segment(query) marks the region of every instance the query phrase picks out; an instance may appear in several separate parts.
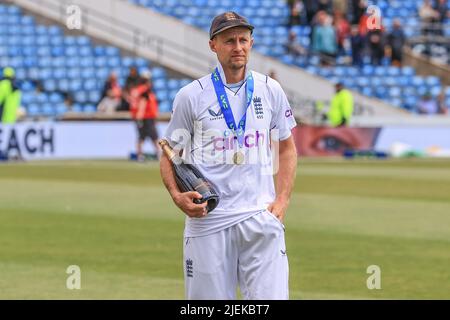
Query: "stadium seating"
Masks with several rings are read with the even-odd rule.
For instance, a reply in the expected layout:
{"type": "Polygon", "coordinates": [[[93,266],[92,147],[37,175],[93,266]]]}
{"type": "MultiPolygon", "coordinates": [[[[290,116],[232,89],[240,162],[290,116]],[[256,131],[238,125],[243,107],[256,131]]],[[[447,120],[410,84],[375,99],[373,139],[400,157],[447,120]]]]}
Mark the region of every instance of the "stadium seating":
{"type": "Polygon", "coordinates": [[[115,47],[95,45],[88,36],[65,36],[62,28],[55,25],[49,26],[37,24],[34,17],[22,14],[20,7],[9,5],[0,5],[0,73],[7,65],[16,69],[16,76],[22,91],[22,104],[26,109],[28,115],[52,117],[60,115],[69,110],[73,111],[90,113],[96,111],[96,105],[99,100],[104,83],[110,72],[114,71],[118,74],[119,82],[123,85],[127,76],[129,66],[137,66],[139,70],[150,69],[154,80],[158,85],[155,91],[159,100],[161,112],[170,112],[172,99],[177,90],[192,80],[188,79],[176,79],[168,77],[166,70],[157,66],[142,58],[126,56],[122,56],[119,49],[115,47]],[[70,107],[65,104],[65,98],[68,94],[73,97],[74,103],[70,107]]]}
{"type": "MultiPolygon", "coordinates": [[[[406,66],[402,68],[391,67],[389,59],[384,59],[381,66],[373,66],[366,60],[361,68],[345,65],[347,60],[345,56],[338,57],[336,67],[328,68],[321,68],[319,58],[313,55],[306,57],[295,57],[285,53],[285,44],[287,40],[289,30],[287,25],[289,12],[287,2],[282,0],[253,0],[247,1],[231,0],[128,0],[134,4],[151,8],[159,12],[176,17],[184,22],[208,32],[212,18],[219,13],[228,10],[237,11],[250,19],[255,28],[254,36],[255,40],[254,49],[263,54],[277,58],[284,63],[298,66],[313,74],[324,77],[332,81],[342,81],[348,87],[369,96],[379,98],[395,106],[414,111],[420,96],[426,92],[431,92],[435,97],[443,88],[438,77],[424,77],[416,75],[414,68],[406,66]]],[[[400,19],[404,27],[405,34],[409,37],[420,34],[419,20],[417,11],[423,0],[404,1],[400,0],[375,0],[370,3],[377,5],[382,11],[382,22],[389,33],[394,18],[400,19]]],[[[310,44],[311,26],[294,26],[293,29],[296,33],[299,41],[304,47],[309,48],[310,44]]],[[[450,101],[449,88],[446,92],[447,101],[450,101]]],[[[348,56],[352,53],[348,50],[344,54],[348,56]]]]}

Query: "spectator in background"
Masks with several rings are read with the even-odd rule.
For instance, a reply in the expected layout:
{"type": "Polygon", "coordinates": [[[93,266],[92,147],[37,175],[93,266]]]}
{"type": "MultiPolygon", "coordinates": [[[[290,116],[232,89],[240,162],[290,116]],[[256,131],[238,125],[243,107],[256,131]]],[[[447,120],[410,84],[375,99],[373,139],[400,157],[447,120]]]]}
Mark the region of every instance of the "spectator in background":
{"type": "Polygon", "coordinates": [[[437,21],[439,24],[437,30],[436,30],[438,35],[443,36],[444,36],[444,32],[443,28],[444,28],[443,24],[444,24],[446,19],[450,17],[450,11],[448,7],[448,0],[438,0],[434,8],[437,13],[437,21]]]}
{"type": "Polygon", "coordinates": [[[353,18],[352,23],[353,25],[361,23],[360,22],[362,17],[366,14],[367,10],[367,1],[363,0],[352,0],[352,4],[353,18]]]}
{"type": "Polygon", "coordinates": [[[383,29],[372,29],[374,30],[370,30],[367,34],[367,40],[370,58],[371,58],[371,63],[374,65],[380,65],[385,54],[385,42],[383,29]]]}
{"type": "Polygon", "coordinates": [[[142,76],[139,84],[131,89],[131,114],[133,119],[135,120],[138,132],[137,151],[137,160],[141,162],[145,160],[145,157],[143,151],[143,145],[147,137],[151,139],[159,159],[158,135],[156,127],[156,119],[158,115],[158,103],[155,95],[152,90],[151,77],[150,71],[142,72],[142,76]]]}
{"type": "Polygon", "coordinates": [[[346,19],[341,11],[336,10],[334,13],[334,25],[336,32],[337,38],[337,42],[338,50],[339,54],[344,54],[345,52],[344,42],[348,37],[350,34],[350,25],[346,19]]]}
{"type": "Polygon", "coordinates": [[[318,4],[317,0],[304,0],[304,4],[306,13],[307,20],[307,24],[312,25],[313,23],[314,18],[318,11],[318,4]]]}
{"type": "Polygon", "coordinates": [[[433,114],[437,114],[439,110],[439,107],[437,101],[432,98],[431,94],[427,91],[422,97],[418,104],[418,108],[417,110],[419,114],[429,114],[427,115],[433,114]]]}
{"type": "Polygon", "coordinates": [[[131,89],[139,85],[140,77],[138,71],[136,67],[132,66],[129,70],[129,74],[126,80],[125,85],[122,92],[122,98],[121,103],[118,109],[118,110],[122,111],[126,111],[130,110],[131,105],[130,104],[130,95],[131,89]]]}
{"type": "Polygon", "coordinates": [[[120,86],[118,82],[116,73],[112,72],[105,83],[102,93],[101,99],[99,103],[97,108],[100,112],[109,113],[113,113],[117,110],[120,105],[122,97],[122,91],[120,86]]]}
{"type": "Polygon", "coordinates": [[[441,114],[445,115],[448,114],[448,107],[447,107],[445,99],[446,99],[446,95],[445,90],[442,90],[439,96],[437,101],[438,105],[438,113],[441,114]]]}
{"type": "Polygon", "coordinates": [[[422,34],[424,35],[433,34],[433,24],[437,22],[438,22],[439,17],[439,13],[432,7],[432,4],[430,0],[424,0],[423,4],[422,5],[419,9],[419,15],[421,20],[422,26],[422,34]]]}
{"type": "Polygon", "coordinates": [[[355,25],[351,27],[351,35],[350,37],[352,53],[352,64],[356,66],[361,66],[363,62],[363,53],[365,42],[365,38],[360,35],[358,26],[356,25],[355,25]]]}
{"type": "Polygon", "coordinates": [[[18,110],[20,106],[21,98],[21,92],[18,87],[15,81],[15,72],[13,68],[7,67],[3,71],[3,78],[0,82],[0,123],[7,124],[12,124],[16,122],[18,110]]]}
{"type": "Polygon", "coordinates": [[[318,4],[318,11],[324,11],[328,14],[331,15],[333,10],[331,9],[333,9],[332,5],[332,1],[330,0],[317,0],[318,4]]]}
{"type": "Polygon", "coordinates": [[[290,28],[295,25],[305,24],[304,23],[304,18],[305,8],[302,0],[288,0],[289,10],[289,16],[288,27],[290,28]]]}
{"type": "Polygon", "coordinates": [[[362,37],[366,38],[369,31],[368,24],[369,16],[366,12],[366,14],[363,14],[360,19],[358,25],[358,29],[359,33],[362,37]]]}
{"type": "Polygon", "coordinates": [[[306,49],[299,44],[296,33],[295,32],[291,30],[289,33],[288,40],[285,46],[286,47],[286,51],[287,53],[292,55],[295,57],[306,54],[306,49]]]}
{"type": "Polygon", "coordinates": [[[129,74],[127,77],[125,84],[125,90],[128,91],[140,84],[141,77],[140,76],[136,67],[132,66],[129,70],[129,74]]]}
{"type": "Polygon", "coordinates": [[[332,3],[332,7],[334,11],[338,11],[342,13],[344,17],[347,17],[348,7],[348,0],[333,0],[332,3]]]}
{"type": "Polygon", "coordinates": [[[318,24],[313,31],[313,35],[312,50],[320,54],[321,58],[322,65],[328,65],[333,64],[337,54],[337,44],[336,33],[332,25],[332,18],[323,11],[319,11],[317,15],[318,24]]]}
{"type": "Polygon", "coordinates": [[[342,83],[337,83],[335,86],[336,93],[331,102],[331,105],[327,115],[330,125],[334,127],[343,126],[347,126],[350,122],[353,112],[353,97],[350,91],[344,88],[342,83]]]}
{"type": "Polygon", "coordinates": [[[403,49],[406,39],[401,23],[399,19],[394,19],[393,24],[392,30],[387,38],[387,42],[389,49],[391,60],[393,65],[400,67],[402,65],[403,49]]]}

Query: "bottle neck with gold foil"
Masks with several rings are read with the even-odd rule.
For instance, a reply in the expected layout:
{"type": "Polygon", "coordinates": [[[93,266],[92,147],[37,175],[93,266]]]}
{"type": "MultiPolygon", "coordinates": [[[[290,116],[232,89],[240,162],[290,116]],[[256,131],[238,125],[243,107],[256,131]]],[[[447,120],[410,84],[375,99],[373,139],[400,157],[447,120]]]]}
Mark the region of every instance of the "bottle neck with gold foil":
{"type": "Polygon", "coordinates": [[[163,151],[170,160],[174,163],[179,164],[181,161],[180,157],[178,156],[174,150],[170,147],[169,143],[165,140],[160,140],[159,143],[160,146],[163,151]]]}

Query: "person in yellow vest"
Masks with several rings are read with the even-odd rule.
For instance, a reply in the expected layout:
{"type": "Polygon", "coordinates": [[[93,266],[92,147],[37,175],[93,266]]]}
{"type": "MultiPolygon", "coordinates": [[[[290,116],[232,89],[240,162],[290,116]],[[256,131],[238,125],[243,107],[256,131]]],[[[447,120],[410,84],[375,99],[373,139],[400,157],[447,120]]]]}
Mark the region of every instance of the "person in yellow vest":
{"type": "Polygon", "coordinates": [[[17,119],[17,114],[21,99],[21,92],[15,83],[15,74],[14,69],[8,67],[3,70],[3,80],[0,81],[0,119],[2,124],[14,124],[17,119]]]}
{"type": "Polygon", "coordinates": [[[336,93],[332,99],[330,108],[327,115],[328,120],[331,126],[335,127],[348,125],[351,119],[353,111],[353,97],[350,91],[344,88],[342,83],[337,83],[335,86],[336,93]]]}

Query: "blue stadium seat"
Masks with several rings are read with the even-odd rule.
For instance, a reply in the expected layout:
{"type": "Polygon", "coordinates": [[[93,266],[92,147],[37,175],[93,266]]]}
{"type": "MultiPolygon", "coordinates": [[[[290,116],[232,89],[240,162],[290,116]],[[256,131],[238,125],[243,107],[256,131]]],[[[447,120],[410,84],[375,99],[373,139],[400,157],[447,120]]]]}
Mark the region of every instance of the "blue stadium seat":
{"type": "Polygon", "coordinates": [[[41,93],[40,93],[35,96],[35,101],[41,103],[46,103],[48,102],[48,98],[47,94],[41,93]]]}
{"type": "Polygon", "coordinates": [[[99,79],[106,79],[109,75],[110,73],[108,69],[106,68],[97,68],[96,71],[96,77],[99,79]]]}
{"type": "Polygon", "coordinates": [[[96,57],[94,61],[94,62],[95,67],[105,67],[107,65],[108,61],[109,60],[105,57],[96,57]]]}
{"type": "MultiPolygon", "coordinates": [[[[35,90],[35,86],[31,81],[27,80],[21,82],[21,90],[25,92],[27,92],[35,90]]],[[[24,75],[17,73],[18,78],[24,79],[25,77],[26,79],[26,74],[24,75]]],[[[25,69],[24,72],[26,73],[25,69]]]]}
{"type": "Polygon", "coordinates": [[[90,67],[94,67],[95,63],[95,60],[92,55],[90,56],[89,56],[81,58],[80,63],[80,67],[86,68],[90,67]]]}
{"type": "Polygon", "coordinates": [[[81,77],[81,69],[77,67],[74,67],[67,70],[67,77],[70,79],[80,79],[81,77]]]}
{"type": "Polygon", "coordinates": [[[80,36],[75,39],[76,40],[76,44],[79,46],[90,46],[91,42],[89,38],[90,37],[84,36],[80,36]]]}
{"type": "Polygon", "coordinates": [[[69,90],[74,93],[79,93],[82,88],[82,81],[77,79],[73,79],[69,81],[69,90]]]}
{"type": "Polygon", "coordinates": [[[120,54],[120,50],[118,48],[110,46],[107,46],[105,49],[105,54],[110,57],[117,56],[120,54]]]}
{"type": "Polygon", "coordinates": [[[22,36],[21,39],[22,44],[24,47],[24,49],[31,46],[35,46],[36,44],[36,38],[32,36],[22,36]]]}
{"type": "Polygon", "coordinates": [[[88,46],[81,46],[83,47],[79,47],[79,55],[83,57],[88,57],[92,56],[92,51],[90,47],[88,46]]]}
{"type": "Polygon", "coordinates": [[[80,61],[81,61],[79,57],[77,56],[73,56],[75,57],[66,57],[66,66],[70,68],[79,67],[80,67],[80,61]]]}
{"type": "Polygon", "coordinates": [[[294,62],[294,57],[292,55],[288,55],[286,54],[281,57],[281,61],[286,64],[293,64],[294,62]]]}
{"type": "Polygon", "coordinates": [[[22,94],[22,98],[21,103],[27,106],[34,102],[34,95],[36,95],[32,92],[25,92],[22,94]]]}
{"type": "Polygon", "coordinates": [[[27,109],[26,109],[28,114],[31,116],[36,116],[40,114],[40,111],[39,104],[35,103],[32,103],[28,105],[27,109]]]}
{"type": "Polygon", "coordinates": [[[172,79],[167,81],[167,88],[171,90],[176,89],[180,88],[179,87],[179,84],[177,80],[176,79],[172,79]]]}
{"type": "Polygon", "coordinates": [[[436,85],[429,88],[429,91],[433,97],[437,97],[441,92],[442,91],[441,86],[437,85],[436,85]]]}
{"type": "Polygon", "coordinates": [[[155,79],[164,78],[166,77],[166,73],[164,69],[163,68],[155,67],[151,69],[152,74],[152,78],[155,79]]]}
{"type": "Polygon", "coordinates": [[[409,76],[413,76],[415,75],[415,71],[414,68],[407,66],[406,66],[401,69],[401,71],[402,75],[409,76]]]}
{"type": "Polygon", "coordinates": [[[128,68],[134,65],[134,59],[131,57],[123,57],[121,61],[122,65],[122,67],[126,67],[128,68]]]}
{"type": "Polygon", "coordinates": [[[114,56],[108,59],[107,60],[107,65],[111,68],[119,68],[121,65],[121,61],[119,57],[116,57],[114,56]]]}
{"type": "Polygon", "coordinates": [[[67,106],[63,103],[58,103],[55,108],[55,111],[56,115],[60,115],[66,113],[68,110],[67,106]]]}
{"type": "Polygon", "coordinates": [[[422,86],[425,84],[425,81],[423,77],[417,76],[413,76],[412,79],[412,84],[417,87],[422,86]]]}
{"type": "Polygon", "coordinates": [[[67,92],[71,89],[69,89],[70,83],[68,79],[60,79],[62,80],[58,80],[57,84],[58,90],[65,92],[67,92]]]}
{"type": "Polygon", "coordinates": [[[416,95],[417,93],[416,87],[412,86],[408,86],[403,88],[403,95],[406,97],[411,97],[416,95]]]}
{"type": "Polygon", "coordinates": [[[51,79],[47,79],[43,81],[43,86],[46,91],[53,91],[57,89],[57,82],[55,80],[51,79]]]}
{"type": "Polygon", "coordinates": [[[192,82],[192,80],[188,79],[182,79],[180,82],[180,88],[183,87],[187,86],[188,84],[192,82]]]}
{"type": "Polygon", "coordinates": [[[88,113],[93,113],[97,111],[96,106],[93,104],[87,104],[83,106],[83,112],[88,113]]]}
{"type": "Polygon", "coordinates": [[[165,90],[158,90],[157,92],[156,90],[156,95],[158,99],[162,101],[163,100],[168,100],[169,98],[169,91],[165,90]]]}
{"type": "Polygon", "coordinates": [[[159,107],[159,111],[162,112],[170,112],[172,108],[171,103],[167,101],[164,101],[160,103],[158,107],[159,107]]]}
{"type": "Polygon", "coordinates": [[[101,46],[97,46],[95,47],[94,48],[94,54],[97,56],[102,57],[100,56],[105,56],[106,54],[106,52],[105,47],[101,46]]]}
{"type": "Polygon", "coordinates": [[[83,109],[81,104],[75,103],[74,105],[69,108],[72,112],[76,112],[78,113],[83,112],[83,109]]]}
{"type": "Polygon", "coordinates": [[[55,92],[54,92],[49,95],[49,102],[53,104],[57,104],[62,103],[64,99],[63,98],[61,95],[55,92]]]}
{"type": "MultiPolygon", "coordinates": [[[[24,67],[30,68],[33,67],[37,67],[38,65],[38,60],[36,56],[36,55],[32,56],[26,56],[24,60],[24,67]]],[[[37,50],[36,51],[37,53],[37,50]]]]}
{"type": "Polygon", "coordinates": [[[99,91],[97,90],[93,90],[89,92],[88,97],[88,101],[91,103],[96,104],[100,101],[101,95],[99,91]]]}
{"type": "Polygon", "coordinates": [[[56,114],[56,109],[53,104],[47,103],[46,103],[42,105],[42,114],[46,116],[52,116],[56,114]]]}
{"type": "Polygon", "coordinates": [[[173,101],[178,91],[178,89],[173,89],[175,90],[170,90],[168,96],[169,96],[169,100],[172,101],[173,101]]]}
{"type": "MultiPolygon", "coordinates": [[[[85,79],[87,80],[83,82],[83,89],[87,91],[99,90],[103,85],[104,84],[100,83],[99,82],[97,79],[91,78],[93,79],[85,79]],[[98,82],[100,85],[99,87],[98,82]]],[[[101,91],[97,91],[99,92],[101,91]]]]}
{"type": "Polygon", "coordinates": [[[425,83],[430,87],[435,86],[439,86],[440,84],[440,79],[438,77],[434,76],[429,76],[425,78],[425,83]]]}
{"type": "Polygon", "coordinates": [[[38,72],[38,78],[41,79],[47,79],[51,78],[52,72],[53,71],[49,68],[40,68],[38,72]]]}
{"type": "Polygon", "coordinates": [[[82,104],[88,102],[88,98],[86,92],[84,91],[79,91],[75,93],[74,98],[75,102],[82,104]]]}
{"type": "Polygon", "coordinates": [[[390,104],[396,107],[401,108],[402,106],[402,100],[398,98],[393,98],[395,99],[391,99],[389,100],[390,104]]]}
{"type": "Polygon", "coordinates": [[[51,55],[54,57],[60,57],[65,56],[65,50],[63,45],[59,45],[61,46],[55,46],[51,48],[51,55]]]}
{"type": "Polygon", "coordinates": [[[395,98],[397,98],[401,96],[401,89],[398,87],[391,87],[389,90],[389,96],[395,98]]]}
{"type": "Polygon", "coordinates": [[[95,77],[95,69],[93,68],[82,68],[81,71],[81,78],[86,79],[91,79],[95,77]]]}

